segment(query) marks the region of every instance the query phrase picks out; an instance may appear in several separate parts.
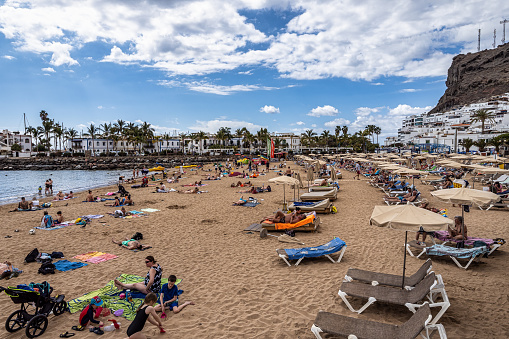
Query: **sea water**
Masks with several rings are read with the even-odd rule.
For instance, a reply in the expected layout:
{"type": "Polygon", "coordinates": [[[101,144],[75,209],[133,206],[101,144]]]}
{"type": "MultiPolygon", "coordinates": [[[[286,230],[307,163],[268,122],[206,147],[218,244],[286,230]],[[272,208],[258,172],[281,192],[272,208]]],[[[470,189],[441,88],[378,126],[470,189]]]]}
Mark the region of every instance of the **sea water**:
{"type": "Polygon", "coordinates": [[[49,170],[33,171],[24,170],[16,171],[6,171],[2,170],[0,173],[0,205],[17,202],[23,197],[30,201],[33,197],[46,197],[45,192],[45,181],[51,178],[53,181],[53,195],[55,195],[60,191],[67,193],[72,190],[74,192],[116,184],[120,176],[128,178],[132,177],[132,170],[58,170],[53,171],[49,170]],[[42,191],[40,195],[38,190],[41,185],[42,191]]]}

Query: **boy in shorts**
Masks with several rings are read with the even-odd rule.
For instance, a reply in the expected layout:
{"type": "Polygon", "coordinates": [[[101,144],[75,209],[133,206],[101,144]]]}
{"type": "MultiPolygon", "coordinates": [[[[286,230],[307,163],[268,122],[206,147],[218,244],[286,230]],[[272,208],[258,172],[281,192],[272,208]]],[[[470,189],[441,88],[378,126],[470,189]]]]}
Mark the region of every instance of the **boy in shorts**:
{"type": "Polygon", "coordinates": [[[168,283],[163,285],[161,289],[160,298],[160,304],[155,307],[156,312],[162,311],[161,318],[166,318],[165,310],[167,309],[171,310],[175,313],[179,313],[182,309],[188,305],[195,305],[195,303],[191,301],[187,301],[183,304],[179,306],[178,301],[179,290],[175,283],[177,279],[175,275],[170,275],[168,279],[168,283]]]}

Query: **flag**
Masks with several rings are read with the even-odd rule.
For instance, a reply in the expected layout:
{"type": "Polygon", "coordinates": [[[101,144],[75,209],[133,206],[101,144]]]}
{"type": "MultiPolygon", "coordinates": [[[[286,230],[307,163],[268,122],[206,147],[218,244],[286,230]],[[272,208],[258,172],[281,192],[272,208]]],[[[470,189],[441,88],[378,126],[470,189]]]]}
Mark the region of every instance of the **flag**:
{"type": "Polygon", "coordinates": [[[274,152],[275,148],[274,146],[274,142],[272,138],[268,138],[267,141],[267,156],[270,160],[270,158],[274,158],[274,152]]]}

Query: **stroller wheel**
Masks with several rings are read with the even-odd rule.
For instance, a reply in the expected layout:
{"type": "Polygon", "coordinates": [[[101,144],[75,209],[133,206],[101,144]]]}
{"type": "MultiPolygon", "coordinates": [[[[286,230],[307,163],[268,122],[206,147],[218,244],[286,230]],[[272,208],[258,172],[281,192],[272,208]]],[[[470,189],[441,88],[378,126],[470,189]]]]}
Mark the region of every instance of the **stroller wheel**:
{"type": "Polygon", "coordinates": [[[9,332],[15,332],[19,330],[24,327],[25,327],[26,321],[24,315],[26,315],[26,312],[22,310],[18,310],[14,312],[7,318],[5,325],[6,330],[9,332]]]}
{"type": "Polygon", "coordinates": [[[30,321],[29,321],[25,332],[27,337],[29,338],[33,338],[42,335],[45,331],[48,325],[48,320],[46,316],[41,314],[34,316],[30,321]]]}
{"type": "Polygon", "coordinates": [[[57,316],[62,314],[66,311],[67,307],[67,302],[63,301],[59,301],[61,302],[58,302],[54,305],[53,310],[54,315],[57,316]]]}

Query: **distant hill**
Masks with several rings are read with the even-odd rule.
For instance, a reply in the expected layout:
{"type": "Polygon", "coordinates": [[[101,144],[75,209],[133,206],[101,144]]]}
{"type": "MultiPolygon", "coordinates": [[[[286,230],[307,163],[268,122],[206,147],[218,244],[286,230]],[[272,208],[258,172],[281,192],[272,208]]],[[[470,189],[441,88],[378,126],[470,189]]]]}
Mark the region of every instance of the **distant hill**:
{"type": "Polygon", "coordinates": [[[440,99],[437,105],[428,113],[443,112],[449,110],[456,106],[461,106],[481,101],[487,101],[491,96],[503,94],[509,92],[509,42],[496,48],[475,53],[461,54],[454,57],[451,65],[448,71],[448,77],[446,83],[447,88],[444,94],[440,99]]]}

